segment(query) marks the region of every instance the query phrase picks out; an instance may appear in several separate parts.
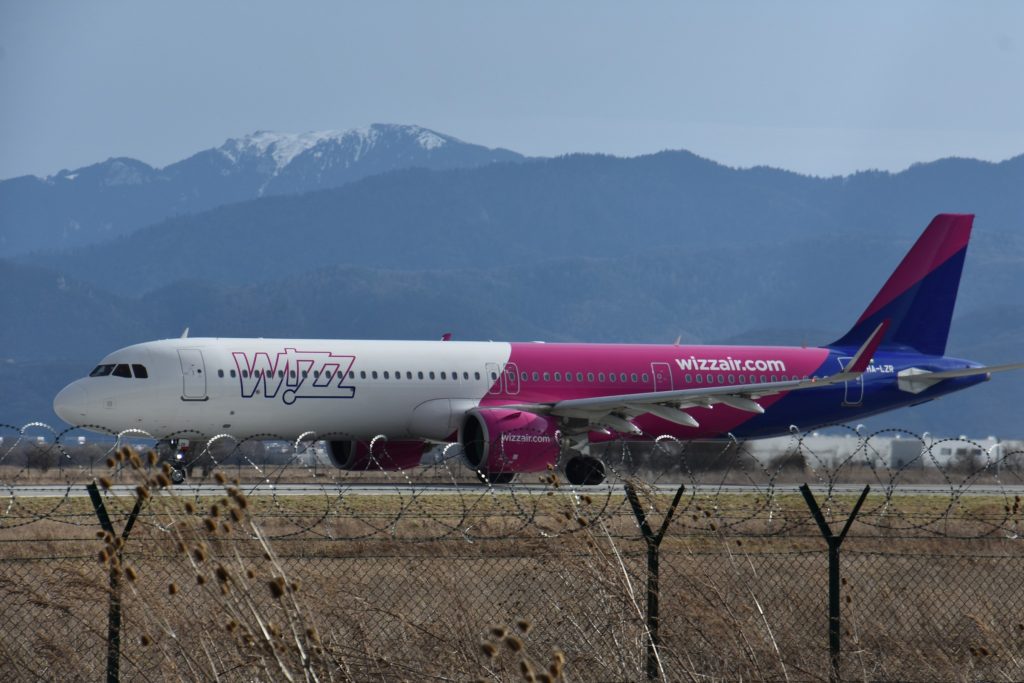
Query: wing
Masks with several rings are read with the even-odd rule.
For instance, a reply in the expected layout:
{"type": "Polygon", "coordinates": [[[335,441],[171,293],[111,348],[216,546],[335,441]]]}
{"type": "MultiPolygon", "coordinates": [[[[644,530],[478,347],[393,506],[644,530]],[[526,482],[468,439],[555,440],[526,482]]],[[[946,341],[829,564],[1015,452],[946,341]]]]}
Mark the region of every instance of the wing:
{"type": "Polygon", "coordinates": [[[607,428],[626,434],[642,432],[628,419],[644,414],[651,414],[680,425],[698,428],[699,424],[685,409],[696,407],[709,407],[719,403],[754,413],[763,413],[764,409],[757,401],[763,397],[786,392],[817,388],[856,379],[865,371],[889,324],[888,319],[879,324],[863,345],[840,372],[827,377],[784,381],[616,395],[542,403],[493,406],[566,418],[586,420],[588,427],[607,428]]]}

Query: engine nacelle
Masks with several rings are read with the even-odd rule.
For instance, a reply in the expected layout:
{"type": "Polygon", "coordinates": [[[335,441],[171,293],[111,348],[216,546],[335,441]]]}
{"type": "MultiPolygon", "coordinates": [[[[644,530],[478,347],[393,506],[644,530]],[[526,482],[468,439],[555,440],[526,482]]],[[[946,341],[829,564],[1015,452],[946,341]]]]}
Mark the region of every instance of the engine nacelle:
{"type": "Polygon", "coordinates": [[[408,469],[419,465],[426,448],[426,443],[422,441],[390,441],[383,438],[377,438],[370,442],[360,441],[328,441],[328,454],[333,465],[343,470],[393,470],[408,469]]]}
{"type": "Polygon", "coordinates": [[[484,410],[476,409],[467,415],[459,431],[459,440],[463,447],[464,455],[469,466],[487,475],[543,471],[557,464],[561,448],[561,434],[554,419],[523,411],[504,409],[484,410]]]}

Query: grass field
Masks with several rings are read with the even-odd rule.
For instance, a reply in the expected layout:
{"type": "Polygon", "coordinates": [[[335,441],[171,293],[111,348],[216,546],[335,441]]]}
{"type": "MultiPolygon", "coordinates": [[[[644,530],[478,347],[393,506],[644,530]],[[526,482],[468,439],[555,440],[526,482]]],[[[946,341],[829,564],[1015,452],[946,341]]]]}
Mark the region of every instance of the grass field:
{"type": "MultiPolygon", "coordinates": [[[[309,497],[244,496],[225,481],[225,495],[200,499],[153,488],[126,544],[97,537],[98,524],[89,498],[8,498],[0,509],[0,593],[5,617],[0,628],[0,679],[94,680],[104,676],[110,572],[119,578],[124,614],[121,666],[124,680],[299,680],[315,674],[318,680],[524,680],[527,668],[536,680],[619,681],[645,677],[646,550],[623,493],[577,494],[562,486],[508,496],[471,486],[449,495],[348,496],[344,488],[309,497]]],[[[843,678],[866,680],[1019,680],[1024,677],[1024,602],[1017,585],[1024,561],[1016,534],[1022,509],[1013,496],[906,495],[871,493],[843,548],[843,678]]],[[[828,672],[825,545],[800,496],[762,493],[684,495],[661,549],[661,666],[666,680],[822,680],[828,672]]],[[[846,519],[855,497],[843,494],[827,500],[823,508],[835,528],[846,519]]],[[[122,529],[136,496],[106,496],[115,529],[122,529]]],[[[656,529],[671,496],[640,493],[656,529]]],[[[145,482],[158,470],[126,468],[124,479],[145,482]]]]}

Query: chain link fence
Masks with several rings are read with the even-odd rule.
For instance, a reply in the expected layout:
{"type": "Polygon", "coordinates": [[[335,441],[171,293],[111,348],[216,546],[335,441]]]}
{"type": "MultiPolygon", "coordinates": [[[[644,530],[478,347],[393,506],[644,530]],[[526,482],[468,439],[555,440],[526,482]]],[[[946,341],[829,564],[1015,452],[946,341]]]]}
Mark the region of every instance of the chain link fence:
{"type": "MultiPolygon", "coordinates": [[[[211,467],[209,477],[186,486],[164,486],[162,463],[113,445],[87,467],[69,468],[58,483],[30,482],[27,474],[6,477],[0,519],[0,680],[95,680],[109,678],[112,600],[120,619],[117,678],[121,680],[645,680],[651,676],[664,680],[1024,680],[1024,593],[1017,587],[1024,564],[1018,533],[1023,512],[1010,450],[966,470],[959,461],[923,476],[917,468],[882,466],[867,436],[854,456],[822,465],[820,449],[796,435],[785,463],[773,469],[742,458],[746,444],[730,444],[715,468],[699,468],[681,452],[673,485],[632,478],[626,468],[607,487],[572,489],[554,472],[506,488],[469,484],[461,474],[440,475],[429,467],[403,474],[375,473],[392,488],[364,490],[366,474],[329,473],[289,463],[246,484],[237,467],[211,467]],[[837,531],[850,517],[865,482],[872,485],[841,549],[841,659],[833,670],[829,639],[829,561],[826,543],[793,481],[810,480],[826,521],[837,531]],[[657,646],[652,652],[648,547],[625,491],[635,490],[639,509],[655,532],[669,512],[678,479],[684,488],[658,549],[657,646]],[[83,484],[98,480],[112,528],[105,533],[83,484]],[[141,498],[140,513],[129,534],[121,536],[141,498]]],[[[944,440],[934,447],[975,449],[973,442],[944,440]]]]}

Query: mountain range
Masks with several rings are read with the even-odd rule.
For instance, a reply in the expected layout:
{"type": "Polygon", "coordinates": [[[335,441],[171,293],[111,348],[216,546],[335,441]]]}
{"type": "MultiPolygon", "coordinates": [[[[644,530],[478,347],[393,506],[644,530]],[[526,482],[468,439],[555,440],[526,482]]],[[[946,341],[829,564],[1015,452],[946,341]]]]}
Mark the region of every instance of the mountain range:
{"type": "Polygon", "coordinates": [[[122,235],[160,220],[255,198],[335,187],[375,174],[406,167],[441,169],[479,166],[497,161],[516,161],[523,158],[514,152],[475,145],[417,126],[376,124],[360,129],[293,134],[262,131],[228,140],[218,148],[202,151],[159,170],[132,158],[114,158],[72,171],[64,170],[50,177],[24,176],[0,181],[0,250],[8,256],[36,250],[80,246],[122,235]]]}
{"type": "MultiPolygon", "coordinates": [[[[175,336],[187,325],[196,335],[364,338],[436,338],[449,330],[459,339],[660,342],[828,343],[848,328],[935,212],[976,212],[977,217],[948,352],[989,362],[1022,361],[1018,340],[1024,330],[1024,239],[1019,230],[1024,213],[1024,155],[998,164],[949,158],[896,173],[868,172],[833,178],[812,178],[771,168],[733,169],[682,151],[625,159],[595,154],[531,160],[504,150],[486,150],[422,128],[370,126],[406,142],[372,146],[381,172],[326,182],[326,165],[304,176],[288,169],[327,141],[368,139],[362,134],[251,135],[229,144],[238,160],[250,153],[264,164],[262,185],[253,181],[244,200],[162,218],[106,241],[26,250],[0,261],[0,394],[0,421],[54,420],[48,404],[56,390],[114,348],[142,340],[175,336]],[[417,146],[426,154],[448,148],[474,150],[446,168],[427,168],[409,151],[417,146]]],[[[947,426],[964,433],[1022,434],[1017,408],[1024,378],[1003,375],[984,387],[915,409],[875,419],[882,424],[938,432],[947,426]]]]}

